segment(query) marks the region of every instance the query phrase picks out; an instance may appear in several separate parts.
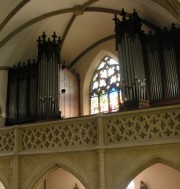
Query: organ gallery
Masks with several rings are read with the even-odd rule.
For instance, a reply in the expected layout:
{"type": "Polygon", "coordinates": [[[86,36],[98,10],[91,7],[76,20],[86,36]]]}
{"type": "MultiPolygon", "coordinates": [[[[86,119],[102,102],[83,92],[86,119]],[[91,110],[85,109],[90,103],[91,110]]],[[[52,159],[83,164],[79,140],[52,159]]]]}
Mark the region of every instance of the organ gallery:
{"type": "MultiPolygon", "coordinates": [[[[119,88],[122,95],[122,103],[119,104],[119,111],[124,111],[133,109],[146,108],[163,105],[179,103],[180,91],[180,68],[179,64],[180,60],[180,31],[173,23],[170,29],[150,31],[149,33],[142,32],[142,22],[136,11],[129,15],[122,9],[120,16],[115,15],[114,19],[115,27],[116,50],[118,51],[120,80],[119,88]]],[[[62,40],[54,33],[49,39],[44,32],[38,39],[38,54],[37,61],[28,60],[27,63],[20,63],[9,70],[8,83],[7,110],[7,114],[6,125],[42,120],[57,119],[76,116],[80,116],[79,85],[79,79],[78,75],[66,68],[60,56],[62,40]],[[71,81],[72,85],[67,84],[67,78],[71,81]],[[69,91],[69,97],[64,96],[69,91]]]]}

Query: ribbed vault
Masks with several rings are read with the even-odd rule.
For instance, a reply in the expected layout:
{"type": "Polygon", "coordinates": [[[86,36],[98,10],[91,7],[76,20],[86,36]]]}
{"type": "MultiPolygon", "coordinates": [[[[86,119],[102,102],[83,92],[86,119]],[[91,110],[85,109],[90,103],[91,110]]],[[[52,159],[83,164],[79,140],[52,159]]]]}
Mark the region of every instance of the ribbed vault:
{"type": "Polygon", "coordinates": [[[143,0],[137,0],[135,4],[133,0],[124,1],[126,0],[112,0],[114,1],[106,0],[74,0],[70,2],[63,3],[56,0],[48,1],[39,0],[38,2],[34,0],[23,0],[25,1],[15,0],[13,3],[8,0],[1,3],[1,6],[3,10],[0,14],[0,46],[1,50],[0,54],[1,60],[0,67],[11,66],[18,61],[25,61],[29,58],[36,58],[37,54],[36,50],[32,50],[30,54],[28,50],[24,50],[27,48],[36,49],[36,40],[41,33],[44,31],[51,35],[53,31],[56,31],[61,37],[63,41],[62,52],[62,58],[69,66],[73,66],[81,57],[99,44],[101,44],[106,41],[114,38],[114,25],[113,20],[114,14],[120,14],[123,7],[127,13],[127,17],[135,8],[142,19],[143,27],[144,30],[153,30],[155,31],[167,26],[168,28],[173,21],[178,27],[180,23],[180,3],[176,0],[147,0],[146,4],[143,0]]]}

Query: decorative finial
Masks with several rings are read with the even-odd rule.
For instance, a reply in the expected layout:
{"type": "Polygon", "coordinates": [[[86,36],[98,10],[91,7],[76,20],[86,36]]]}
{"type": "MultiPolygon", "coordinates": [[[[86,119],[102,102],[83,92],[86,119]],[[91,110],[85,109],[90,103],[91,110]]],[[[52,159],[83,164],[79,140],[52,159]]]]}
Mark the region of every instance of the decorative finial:
{"type": "Polygon", "coordinates": [[[126,19],[126,13],[123,8],[120,15],[122,15],[122,20],[125,21],[126,19]]]}
{"type": "Polygon", "coordinates": [[[53,42],[57,42],[56,41],[57,36],[55,32],[54,31],[52,36],[53,38],[53,42]]]}
{"type": "Polygon", "coordinates": [[[177,29],[176,26],[176,25],[177,24],[173,23],[170,25],[172,26],[171,30],[174,31],[177,29]]]}
{"type": "Polygon", "coordinates": [[[61,37],[59,36],[57,41],[60,45],[62,42],[61,37]]]}
{"type": "Polygon", "coordinates": [[[42,37],[43,38],[43,42],[47,41],[46,40],[46,36],[44,31],[42,37]]]}
{"type": "Polygon", "coordinates": [[[40,36],[39,36],[37,41],[39,45],[42,41],[40,36]]]}

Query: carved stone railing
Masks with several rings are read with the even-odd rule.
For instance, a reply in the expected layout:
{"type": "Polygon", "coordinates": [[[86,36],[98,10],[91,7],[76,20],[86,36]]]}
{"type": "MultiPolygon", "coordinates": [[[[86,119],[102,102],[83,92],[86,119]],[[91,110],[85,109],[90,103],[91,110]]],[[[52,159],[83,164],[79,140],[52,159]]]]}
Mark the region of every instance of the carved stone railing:
{"type": "Polygon", "coordinates": [[[12,129],[4,129],[0,130],[0,152],[10,152],[14,150],[15,144],[15,131],[12,127],[12,129]]]}
{"type": "Polygon", "coordinates": [[[166,107],[167,108],[155,109],[147,109],[143,112],[144,111],[138,111],[132,115],[129,111],[129,115],[128,112],[124,114],[114,115],[112,116],[110,115],[105,118],[105,127],[106,133],[105,138],[106,144],[123,144],[132,142],[132,144],[137,144],[137,142],[144,143],[146,143],[150,141],[154,143],[159,143],[159,140],[164,141],[162,140],[172,139],[176,141],[180,136],[180,110],[178,109],[173,109],[166,107]]]}
{"type": "Polygon", "coordinates": [[[77,121],[66,120],[55,122],[48,123],[44,125],[25,127],[24,127],[20,129],[21,144],[21,151],[49,149],[54,149],[68,147],[89,146],[98,144],[97,143],[97,124],[95,119],[81,119],[77,121]]]}
{"type": "Polygon", "coordinates": [[[99,114],[95,115],[69,119],[25,125],[9,127],[0,129],[0,156],[8,155],[46,153],[57,152],[101,149],[122,147],[138,145],[148,145],[180,142],[180,105],[175,105],[173,106],[168,106],[159,108],[145,109],[134,111],[122,112],[107,114],[99,114]]]}

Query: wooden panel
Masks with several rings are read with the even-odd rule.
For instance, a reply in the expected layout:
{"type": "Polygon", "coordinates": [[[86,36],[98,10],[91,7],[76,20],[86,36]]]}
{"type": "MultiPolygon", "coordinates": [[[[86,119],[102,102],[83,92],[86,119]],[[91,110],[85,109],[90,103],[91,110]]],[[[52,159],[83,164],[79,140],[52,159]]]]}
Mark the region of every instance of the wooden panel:
{"type": "Polygon", "coordinates": [[[61,111],[61,115],[63,118],[67,118],[79,116],[79,80],[76,74],[73,73],[69,70],[65,68],[66,69],[60,69],[60,81],[59,96],[60,94],[59,103],[59,111],[61,111]],[[62,89],[65,89],[65,93],[62,93],[62,89]]]}

